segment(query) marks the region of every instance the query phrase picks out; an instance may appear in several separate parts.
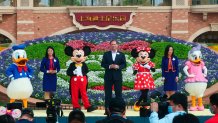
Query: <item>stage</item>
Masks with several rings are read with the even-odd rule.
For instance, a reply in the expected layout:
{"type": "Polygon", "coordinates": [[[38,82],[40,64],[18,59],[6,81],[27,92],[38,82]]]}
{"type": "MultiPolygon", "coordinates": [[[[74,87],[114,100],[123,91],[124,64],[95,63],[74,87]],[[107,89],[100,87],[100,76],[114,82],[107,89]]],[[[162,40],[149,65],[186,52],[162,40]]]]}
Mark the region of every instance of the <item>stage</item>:
{"type": "MultiPolygon", "coordinates": [[[[90,113],[85,110],[81,110],[85,113],[86,118],[86,122],[89,123],[95,123],[95,121],[102,119],[105,117],[104,112],[104,110],[97,110],[90,113]]],[[[136,123],[149,123],[148,118],[146,117],[139,117],[139,112],[136,112],[131,109],[128,109],[126,113],[127,118],[128,118],[132,120],[136,123]]],[[[195,115],[199,118],[200,122],[200,123],[204,123],[207,119],[213,116],[214,115],[210,113],[209,109],[205,109],[204,111],[189,111],[189,113],[191,113],[195,115]]],[[[45,119],[46,115],[46,111],[44,110],[34,110],[35,118],[35,123],[46,123],[45,119]]],[[[67,123],[67,118],[71,110],[64,110],[64,116],[59,118],[59,123],[67,123]]]]}

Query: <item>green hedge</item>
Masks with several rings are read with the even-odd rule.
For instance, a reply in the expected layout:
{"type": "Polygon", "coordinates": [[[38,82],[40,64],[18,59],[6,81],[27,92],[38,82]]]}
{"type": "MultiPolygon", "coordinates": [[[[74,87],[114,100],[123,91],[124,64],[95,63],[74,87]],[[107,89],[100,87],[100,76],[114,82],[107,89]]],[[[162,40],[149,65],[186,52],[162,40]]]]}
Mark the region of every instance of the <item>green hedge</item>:
{"type": "Polygon", "coordinates": [[[134,82],[123,82],[122,85],[129,88],[133,89],[134,87],[134,82]]]}
{"type": "Polygon", "coordinates": [[[164,55],[165,48],[168,44],[169,45],[173,46],[175,52],[173,53],[180,59],[187,59],[188,52],[191,48],[191,47],[180,44],[173,43],[169,42],[154,42],[156,43],[152,43],[151,46],[156,52],[156,54],[154,58],[153,60],[152,58],[153,63],[154,61],[156,65],[156,68],[160,68],[162,58],[164,55]]]}
{"type": "Polygon", "coordinates": [[[68,82],[70,81],[70,77],[66,75],[61,74],[57,74],[57,76],[63,79],[68,82]]]}
{"type": "Polygon", "coordinates": [[[88,82],[88,88],[91,88],[97,86],[103,86],[105,84],[101,83],[92,82],[88,82]]]}
{"type": "MultiPolygon", "coordinates": [[[[64,54],[64,45],[60,43],[44,43],[42,44],[37,44],[30,46],[29,46],[25,49],[27,53],[29,59],[39,59],[41,60],[45,55],[45,51],[48,46],[50,46],[54,47],[56,55],[59,59],[61,67],[62,68],[66,68],[66,63],[70,58],[64,54]]],[[[187,57],[188,52],[191,48],[191,47],[180,44],[173,43],[167,42],[156,42],[151,44],[151,47],[156,50],[156,54],[153,60],[151,61],[155,62],[156,66],[156,68],[160,68],[162,58],[164,54],[165,47],[168,45],[172,45],[174,47],[175,51],[175,55],[180,59],[186,59],[187,57]]],[[[89,69],[93,71],[102,70],[100,65],[96,64],[97,63],[93,63],[88,65],[89,69]]],[[[93,52],[90,54],[95,55],[103,55],[104,52],[98,51],[97,52],[93,52]]],[[[130,55],[130,53],[129,52],[125,52],[125,54],[130,55]]],[[[136,60],[132,59],[130,60],[134,61],[136,60]]]]}
{"type": "Polygon", "coordinates": [[[46,50],[48,46],[52,46],[54,48],[56,56],[59,59],[61,68],[66,68],[66,60],[67,62],[70,58],[69,57],[65,55],[64,50],[65,46],[63,44],[57,43],[40,43],[42,44],[37,44],[29,46],[25,49],[27,53],[28,58],[31,59],[39,59],[41,60],[45,55],[46,50]]]}
{"type": "Polygon", "coordinates": [[[92,63],[87,64],[87,65],[89,69],[89,71],[96,71],[103,70],[103,68],[101,67],[102,66],[97,63],[94,62],[92,63]]]}

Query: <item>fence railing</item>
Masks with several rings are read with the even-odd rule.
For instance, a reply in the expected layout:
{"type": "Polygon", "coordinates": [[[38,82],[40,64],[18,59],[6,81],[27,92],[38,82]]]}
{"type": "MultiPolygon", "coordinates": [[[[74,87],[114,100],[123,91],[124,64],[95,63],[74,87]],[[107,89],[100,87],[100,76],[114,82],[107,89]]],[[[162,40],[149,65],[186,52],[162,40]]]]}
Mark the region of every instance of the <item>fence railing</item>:
{"type": "Polygon", "coordinates": [[[37,7],[44,7],[42,6],[49,7],[68,6],[171,6],[172,4],[171,0],[34,0],[34,6],[37,7]]]}
{"type": "MultiPolygon", "coordinates": [[[[52,7],[69,6],[172,6],[172,0],[34,0],[34,7],[52,7]]],[[[218,0],[192,0],[192,5],[215,5],[217,4],[218,6],[218,0]]],[[[0,0],[0,6],[16,6],[17,2],[17,0],[0,0]]]]}

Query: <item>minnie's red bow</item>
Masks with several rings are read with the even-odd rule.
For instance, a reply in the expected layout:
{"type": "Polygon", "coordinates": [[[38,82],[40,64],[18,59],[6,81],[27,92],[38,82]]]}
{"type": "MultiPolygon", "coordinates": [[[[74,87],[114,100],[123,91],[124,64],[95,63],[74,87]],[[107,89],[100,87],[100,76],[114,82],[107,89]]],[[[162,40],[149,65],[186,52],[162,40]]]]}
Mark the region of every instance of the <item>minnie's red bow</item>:
{"type": "Polygon", "coordinates": [[[138,47],[137,50],[137,52],[144,51],[148,52],[149,54],[151,49],[152,48],[146,47],[138,47]]]}

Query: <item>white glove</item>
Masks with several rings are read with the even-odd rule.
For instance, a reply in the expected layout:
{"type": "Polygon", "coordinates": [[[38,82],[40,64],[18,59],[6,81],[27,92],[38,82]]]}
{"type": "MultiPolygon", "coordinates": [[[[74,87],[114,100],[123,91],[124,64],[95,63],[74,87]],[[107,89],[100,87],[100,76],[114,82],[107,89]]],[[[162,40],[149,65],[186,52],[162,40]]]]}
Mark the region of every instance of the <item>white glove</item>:
{"type": "Polygon", "coordinates": [[[160,80],[165,81],[165,77],[161,77],[163,78],[160,80]]]}
{"type": "Polygon", "coordinates": [[[81,67],[77,67],[73,72],[75,75],[79,76],[83,76],[81,67]]]}
{"type": "Polygon", "coordinates": [[[76,68],[73,72],[76,76],[78,72],[76,68]]]}
{"type": "Polygon", "coordinates": [[[147,63],[146,65],[145,63],[144,68],[150,69],[151,68],[147,63]]]}
{"type": "Polygon", "coordinates": [[[208,76],[207,75],[207,70],[206,66],[203,67],[204,73],[204,77],[208,76]]]}
{"type": "Polygon", "coordinates": [[[32,78],[31,74],[30,76],[29,74],[29,78],[32,78]]]}
{"type": "Polygon", "coordinates": [[[14,77],[12,77],[11,76],[10,81],[13,81],[14,79],[14,77]]]}

